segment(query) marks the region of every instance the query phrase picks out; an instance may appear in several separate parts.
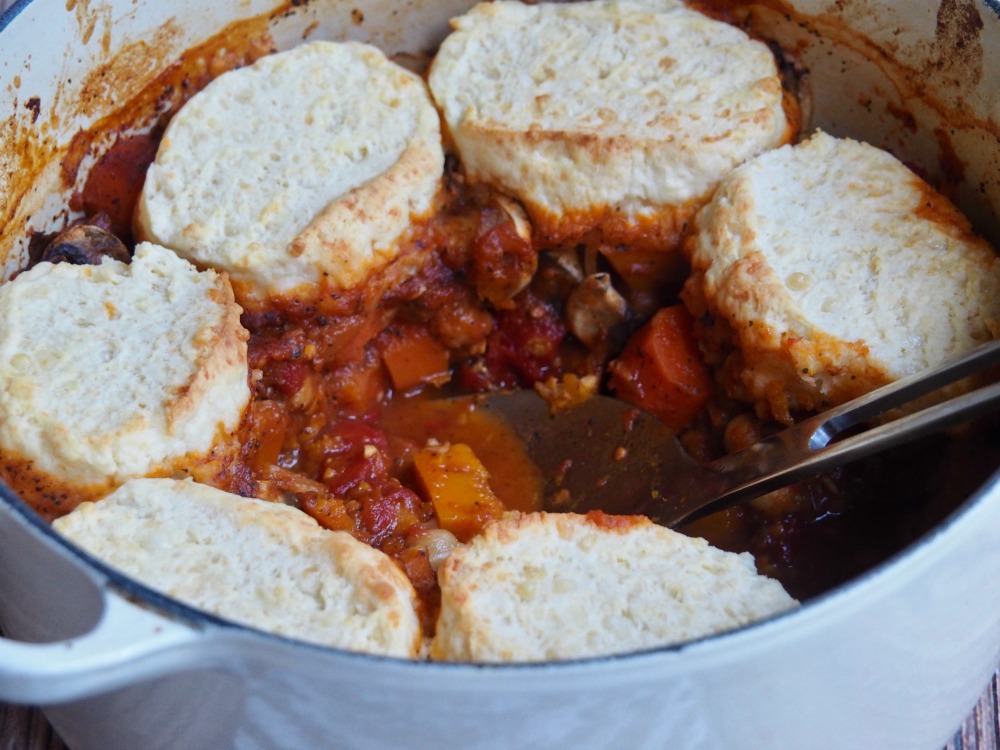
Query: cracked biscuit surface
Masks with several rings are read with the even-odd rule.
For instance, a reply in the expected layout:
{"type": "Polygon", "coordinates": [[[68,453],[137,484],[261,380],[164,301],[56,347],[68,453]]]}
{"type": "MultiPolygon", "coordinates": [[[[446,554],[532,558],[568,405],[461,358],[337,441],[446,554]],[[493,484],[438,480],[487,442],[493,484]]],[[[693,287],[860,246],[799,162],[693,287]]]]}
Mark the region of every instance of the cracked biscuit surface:
{"type": "Polygon", "coordinates": [[[435,659],[480,662],[547,661],[635,651],[693,639],[728,630],[797,606],[777,581],[757,574],[750,554],[737,555],[711,547],[705,540],[688,537],[637,516],[623,516],[534,513],[511,515],[486,527],[482,534],[451,554],[439,571],[442,603],[430,656],[435,659]]]}
{"type": "Polygon", "coordinates": [[[171,122],[148,174],[136,211],[137,234],[171,248],[196,263],[228,271],[241,305],[258,309],[280,300],[313,302],[327,293],[353,288],[398,255],[398,241],[413,221],[431,212],[444,167],[439,120],[422,79],[392,62],[377,48],[359,43],[313,42],[263,58],[248,67],[223,74],[185,104],[171,122]]]}
{"type": "Polygon", "coordinates": [[[819,410],[844,402],[901,377],[935,365],[1000,333],[1000,261],[987,243],[973,234],[968,222],[953,205],[889,153],[863,143],[818,132],[807,141],[766,153],[731,173],[699,216],[687,244],[693,270],[682,297],[702,324],[702,336],[711,359],[723,366],[729,392],[756,404],[759,413],[789,422],[798,410],[819,410]]]}
{"type": "Polygon", "coordinates": [[[106,258],[99,266],[41,263],[0,287],[0,448],[5,459],[21,459],[73,486],[114,486],[134,477],[168,472],[208,454],[237,429],[251,397],[247,377],[247,333],[240,323],[240,310],[225,274],[199,270],[167,249],[144,242],[137,247],[131,265],[106,258]]]}
{"type": "Polygon", "coordinates": [[[525,205],[538,232],[549,241],[569,239],[596,228],[608,235],[638,237],[643,232],[663,233],[662,224],[679,228],[727,171],[758,153],[788,141],[792,128],[783,109],[783,93],[774,58],[768,47],[735,28],[674,2],[598,1],[574,4],[482,3],[452,22],[454,29],[439,48],[428,82],[469,176],[516,197],[525,205]]]}
{"type": "Polygon", "coordinates": [[[415,657],[422,642],[413,589],[408,579],[388,556],[347,534],[323,529],[311,517],[288,505],[240,497],[188,480],[144,479],[130,481],[98,503],[85,503],[53,524],[56,530],[103,561],[160,592],[233,621],[271,632],[328,646],[403,657],[415,657]]]}

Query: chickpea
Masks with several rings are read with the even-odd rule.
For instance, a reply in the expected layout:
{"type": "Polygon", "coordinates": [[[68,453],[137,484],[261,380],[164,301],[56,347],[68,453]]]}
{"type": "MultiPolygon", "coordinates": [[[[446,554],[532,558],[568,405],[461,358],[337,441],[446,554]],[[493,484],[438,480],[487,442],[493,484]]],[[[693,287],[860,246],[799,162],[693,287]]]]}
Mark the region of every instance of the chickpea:
{"type": "Polygon", "coordinates": [[[412,548],[421,549],[426,552],[428,561],[432,570],[436,572],[440,566],[451,553],[459,544],[457,538],[450,532],[444,529],[434,528],[424,530],[415,535],[409,545],[412,548]]]}
{"type": "Polygon", "coordinates": [[[724,432],[724,443],[726,451],[730,453],[746,448],[760,441],[762,437],[762,433],[760,420],[753,413],[745,413],[736,416],[727,423],[724,432]]]}
{"type": "Polygon", "coordinates": [[[784,515],[795,512],[799,508],[800,502],[798,491],[794,485],[792,486],[778,489],[749,501],[749,505],[769,518],[779,518],[784,515]]]}

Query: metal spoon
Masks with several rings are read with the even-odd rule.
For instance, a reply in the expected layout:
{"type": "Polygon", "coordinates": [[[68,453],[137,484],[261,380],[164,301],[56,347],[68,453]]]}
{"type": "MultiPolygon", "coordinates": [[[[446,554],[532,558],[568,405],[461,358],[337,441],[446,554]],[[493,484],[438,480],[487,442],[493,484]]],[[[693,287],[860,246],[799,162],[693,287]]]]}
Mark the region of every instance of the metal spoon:
{"type": "Polygon", "coordinates": [[[617,514],[644,514],[662,525],[674,526],[765,493],[817,473],[912,440],[1000,408],[1000,381],[887,423],[866,427],[870,419],[965,377],[1000,364],[1000,340],[980,346],[941,365],[890,384],[843,405],[814,416],[745,449],[704,465],[696,462],[683,449],[672,431],[651,415],[611,397],[595,396],[578,407],[552,415],[548,402],[531,390],[485,396],[480,406],[508,423],[521,437],[529,454],[547,479],[545,510],[583,512],[595,509],[617,514]],[[837,439],[845,430],[861,426],[863,431],[837,439]]]}

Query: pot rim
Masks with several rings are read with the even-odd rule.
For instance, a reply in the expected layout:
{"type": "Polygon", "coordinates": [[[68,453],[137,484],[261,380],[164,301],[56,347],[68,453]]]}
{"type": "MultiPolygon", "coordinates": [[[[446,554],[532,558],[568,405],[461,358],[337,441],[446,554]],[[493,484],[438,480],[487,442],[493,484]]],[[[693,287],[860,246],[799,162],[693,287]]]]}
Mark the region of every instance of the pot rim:
{"type": "Polygon", "coordinates": [[[0,33],[2,33],[11,20],[30,4],[34,0],[17,0],[4,11],[0,15],[0,33]]]}

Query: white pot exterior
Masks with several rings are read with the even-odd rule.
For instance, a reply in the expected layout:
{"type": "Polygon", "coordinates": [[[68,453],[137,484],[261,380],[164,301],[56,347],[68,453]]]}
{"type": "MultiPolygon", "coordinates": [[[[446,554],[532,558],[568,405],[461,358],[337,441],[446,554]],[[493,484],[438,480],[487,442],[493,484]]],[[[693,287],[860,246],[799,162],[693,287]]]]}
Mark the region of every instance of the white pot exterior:
{"type": "MultiPolygon", "coordinates": [[[[118,578],[60,541],[16,499],[0,499],[0,624],[10,636],[35,645],[0,640],[0,699],[46,704],[52,722],[73,750],[185,748],[708,748],[885,748],[937,750],[955,730],[1000,660],[1000,487],[995,479],[940,529],[863,578],[768,622],[678,648],[565,664],[480,667],[383,659],[306,646],[202,617],[118,578]]],[[[933,172],[948,148],[960,155],[966,184],[957,197],[987,237],[1000,238],[1000,19],[990,5],[945,0],[940,9],[912,3],[829,3],[800,0],[801,24],[761,8],[759,18],[781,42],[802,52],[816,99],[812,124],[885,145],[933,172]],[[980,20],[975,54],[947,55],[948,34],[956,31],[946,12],[980,20]],[[907,78],[872,51],[878,47],[906,59],[907,78]],[[905,105],[922,126],[914,131],[892,108],[905,105]],[[918,102],[915,94],[933,95],[934,107],[918,102]]],[[[57,84],[97,65],[113,51],[153,35],[167,22],[184,31],[172,39],[178,53],[236,18],[270,10],[265,0],[230,3],[109,1],[97,7],[54,0],[21,3],[0,33],[0,107],[24,121],[24,103],[34,95],[42,102],[36,128],[58,144],[102,111],[53,118],[51,103],[64,107],[76,84],[57,84]]],[[[293,45],[315,19],[312,38],[369,38],[392,52],[430,49],[446,31],[446,20],[470,2],[316,0],[276,19],[273,31],[281,46],[293,45]],[[363,11],[364,24],[350,22],[351,9],[363,11]]],[[[26,196],[13,214],[0,198],[0,215],[43,227],[63,201],[40,190],[26,196]]],[[[0,158],[0,197],[17,166],[0,158]]],[[[16,247],[6,259],[7,274],[24,261],[16,247]]]]}

